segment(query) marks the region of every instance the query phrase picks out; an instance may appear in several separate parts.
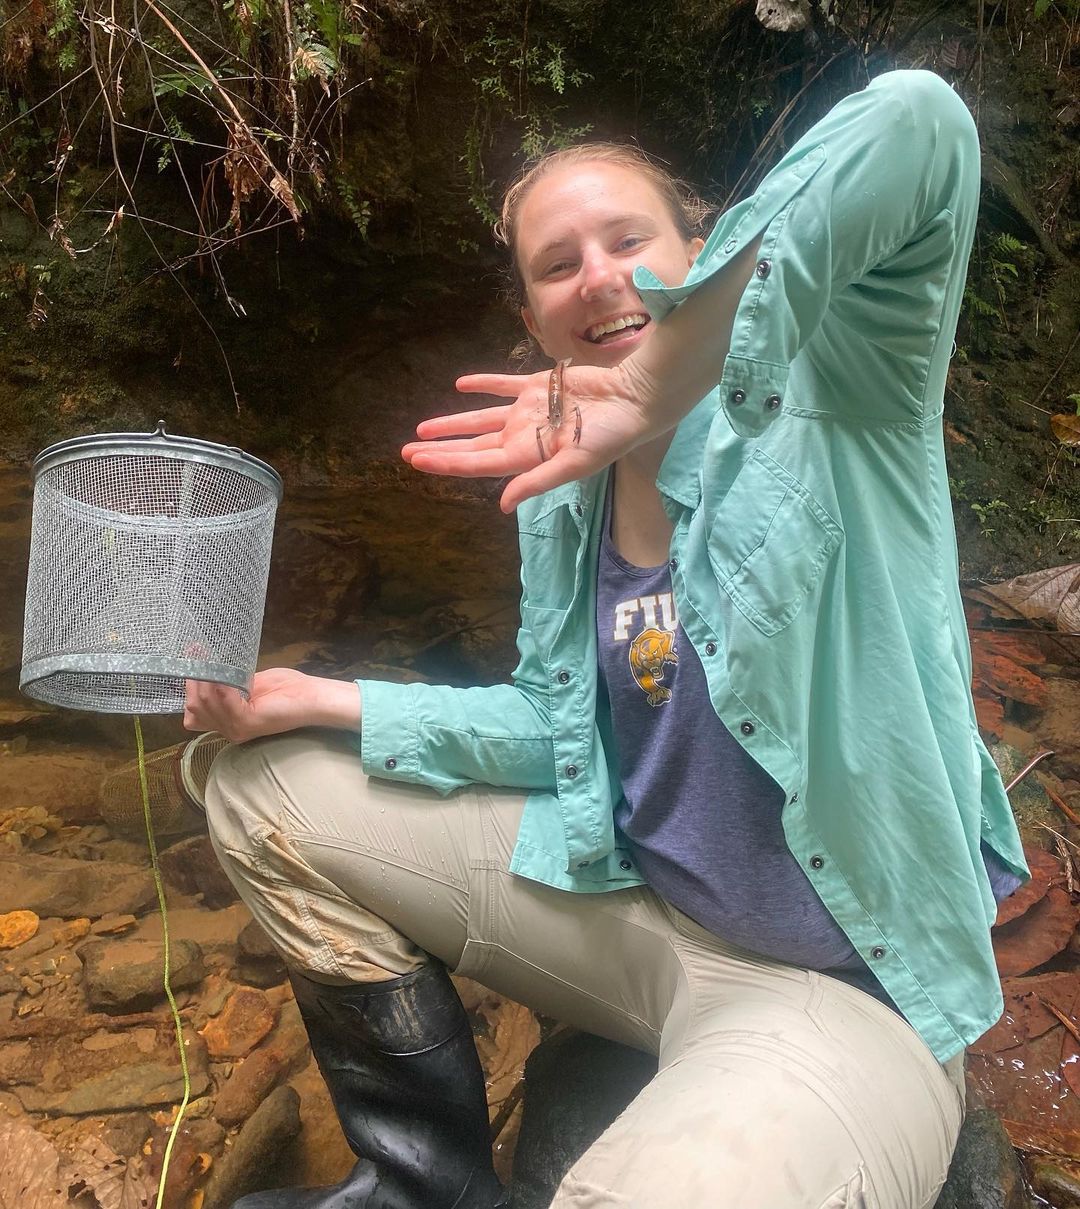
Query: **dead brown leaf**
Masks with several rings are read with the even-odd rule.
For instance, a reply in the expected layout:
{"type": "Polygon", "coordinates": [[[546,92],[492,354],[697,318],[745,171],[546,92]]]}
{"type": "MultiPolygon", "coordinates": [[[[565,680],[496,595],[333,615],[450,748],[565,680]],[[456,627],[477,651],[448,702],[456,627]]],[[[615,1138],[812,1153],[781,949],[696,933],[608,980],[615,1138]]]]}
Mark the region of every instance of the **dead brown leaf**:
{"type": "Polygon", "coordinates": [[[1046,895],[1053,884],[1060,885],[1064,879],[1060,860],[1050,852],[1032,847],[1025,847],[1025,854],[1031,874],[1031,879],[1000,904],[995,926],[1000,927],[1023,915],[1046,895]]]}
{"type": "Polygon", "coordinates": [[[1021,617],[1052,625],[1062,632],[1080,632],[1080,562],[1039,571],[997,584],[966,590],[969,597],[990,605],[999,616],[1014,619],[1021,617]]]}
{"type": "Polygon", "coordinates": [[[1059,887],[1052,886],[1044,897],[1020,917],[993,931],[993,945],[999,972],[1003,978],[1022,975],[1039,966],[1064,949],[1075,929],[1080,911],[1074,906],[1068,893],[1059,887]]]}
{"type": "Polygon", "coordinates": [[[118,1155],[99,1138],[85,1138],[72,1160],[65,1163],[63,1174],[73,1196],[89,1190],[100,1209],[147,1209],[156,1199],[156,1183],[147,1175],[141,1155],[126,1159],[118,1155]]]}
{"type": "Polygon", "coordinates": [[[1056,438],[1063,444],[1071,446],[1080,446],[1080,415],[1056,414],[1051,416],[1050,421],[1051,430],[1056,438]]]}
{"type": "Polygon", "coordinates": [[[53,1145],[22,1118],[11,1118],[0,1115],[0,1209],[66,1209],[68,1197],[58,1174],[59,1156],[53,1145]]]}
{"type": "Polygon", "coordinates": [[[1001,1018],[991,1029],[969,1047],[970,1053],[1002,1054],[1041,1036],[1060,1025],[1059,1021],[1047,1007],[1046,1003],[1071,1003],[1080,991],[1080,974],[1073,972],[1057,972],[1048,974],[1003,980],[1002,987],[1005,1004],[1001,1018]]]}

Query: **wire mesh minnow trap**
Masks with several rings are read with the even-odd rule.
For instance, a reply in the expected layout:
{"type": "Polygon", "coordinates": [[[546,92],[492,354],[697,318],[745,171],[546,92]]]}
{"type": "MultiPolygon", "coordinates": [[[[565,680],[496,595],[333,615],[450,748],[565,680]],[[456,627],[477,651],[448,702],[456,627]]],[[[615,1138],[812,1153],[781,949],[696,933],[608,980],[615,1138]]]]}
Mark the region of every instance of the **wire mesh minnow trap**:
{"type": "Polygon", "coordinates": [[[36,459],[30,559],[27,590],[21,687],[28,695],[53,704],[91,711],[140,714],[182,712],[186,679],[216,682],[246,691],[256,666],[276,510],[282,494],[281,479],[271,467],[237,449],[166,433],[161,423],[151,434],[108,434],[75,438],[47,448],[36,459]]]}
{"type": "Polygon", "coordinates": [[[133,761],[112,770],[103,778],[100,788],[100,811],[102,819],[114,833],[133,838],[143,833],[145,826],[141,778],[146,778],[147,792],[152,806],[155,833],[159,837],[172,837],[207,829],[205,814],[205,788],[214,758],[230,744],[222,735],[207,731],[193,739],[153,752],[140,761],[133,761]]]}

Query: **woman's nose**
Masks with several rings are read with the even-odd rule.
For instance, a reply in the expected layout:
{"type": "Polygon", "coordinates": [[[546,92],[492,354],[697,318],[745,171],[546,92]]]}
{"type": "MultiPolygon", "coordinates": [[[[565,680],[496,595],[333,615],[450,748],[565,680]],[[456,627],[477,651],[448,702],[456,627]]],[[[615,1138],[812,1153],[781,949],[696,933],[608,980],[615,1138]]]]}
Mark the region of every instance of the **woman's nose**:
{"type": "Polygon", "coordinates": [[[621,274],[612,259],[601,252],[585,256],[583,263],[582,288],[582,296],[584,300],[608,297],[618,292],[621,285],[621,274]]]}

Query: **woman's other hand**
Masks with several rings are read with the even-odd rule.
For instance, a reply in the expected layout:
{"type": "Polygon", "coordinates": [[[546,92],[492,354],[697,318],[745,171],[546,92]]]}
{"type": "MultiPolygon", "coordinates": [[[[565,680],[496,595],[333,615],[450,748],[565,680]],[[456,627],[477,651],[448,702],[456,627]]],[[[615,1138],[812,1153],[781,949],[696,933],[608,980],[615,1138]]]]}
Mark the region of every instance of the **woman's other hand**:
{"type": "Polygon", "coordinates": [[[501,496],[501,510],[511,513],[522,501],[568,482],[585,478],[607,466],[658,431],[655,415],[644,405],[633,376],[620,367],[571,367],[564,370],[561,426],[549,427],[549,371],[526,375],[479,374],[462,377],[456,383],[459,392],[488,394],[515,400],[507,405],[437,417],[423,422],[416,429],[421,440],[406,445],[401,453],[414,469],[431,474],[472,477],[513,477],[501,496]]]}
{"type": "Polygon", "coordinates": [[[186,729],[196,731],[215,730],[234,744],[307,726],[323,726],[359,730],[361,715],[360,693],[356,683],[312,676],[291,669],[271,669],[254,674],[247,700],[236,688],[208,682],[187,680],[183,722],[186,729]]]}

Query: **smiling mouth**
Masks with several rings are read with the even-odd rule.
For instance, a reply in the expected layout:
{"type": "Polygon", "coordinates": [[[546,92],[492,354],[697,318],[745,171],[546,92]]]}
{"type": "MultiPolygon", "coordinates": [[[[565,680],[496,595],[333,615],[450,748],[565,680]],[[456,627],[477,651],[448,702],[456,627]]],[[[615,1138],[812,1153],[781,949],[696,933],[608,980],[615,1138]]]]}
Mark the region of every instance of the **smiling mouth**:
{"type": "Polygon", "coordinates": [[[595,324],[585,330],[585,338],[590,342],[596,344],[603,344],[612,341],[628,331],[638,331],[645,327],[650,321],[649,315],[642,313],[634,313],[614,319],[595,324]]]}

